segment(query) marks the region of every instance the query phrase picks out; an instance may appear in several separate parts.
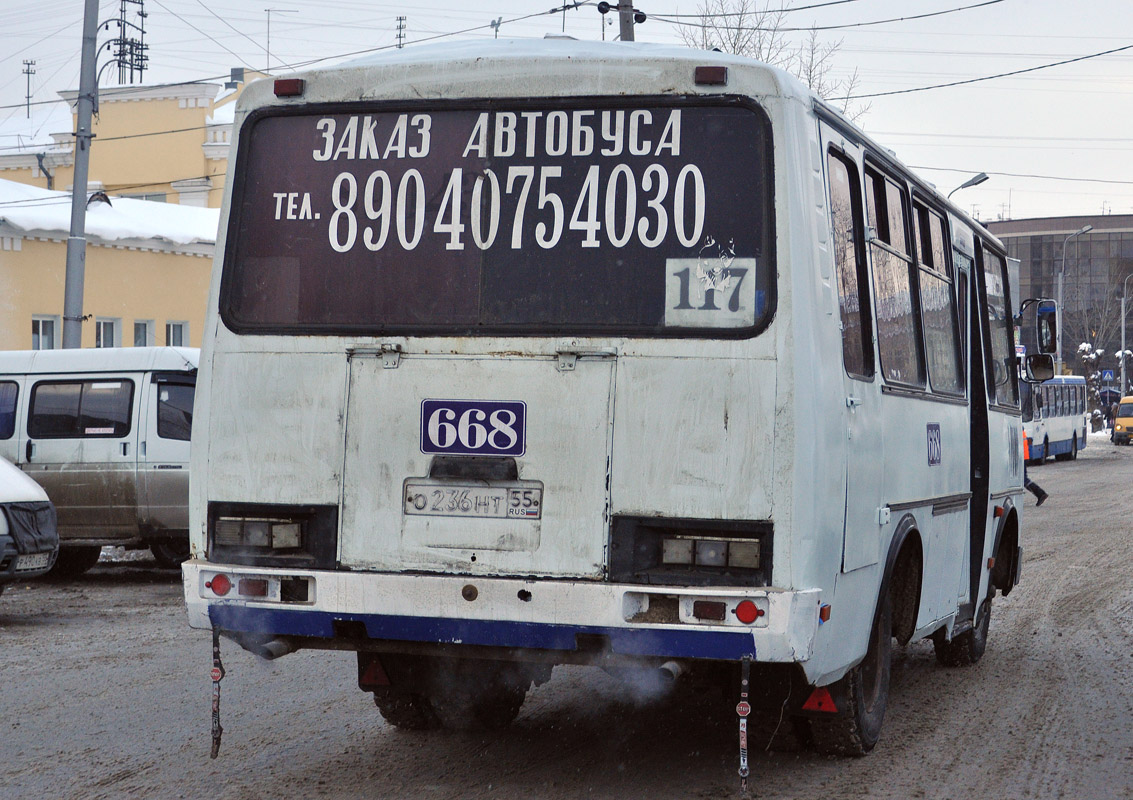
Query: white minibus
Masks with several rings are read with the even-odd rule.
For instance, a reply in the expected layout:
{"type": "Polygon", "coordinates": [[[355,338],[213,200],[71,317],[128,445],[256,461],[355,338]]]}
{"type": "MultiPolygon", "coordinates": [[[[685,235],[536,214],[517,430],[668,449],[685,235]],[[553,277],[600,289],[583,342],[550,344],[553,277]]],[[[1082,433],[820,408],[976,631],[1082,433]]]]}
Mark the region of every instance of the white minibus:
{"type": "Polygon", "coordinates": [[[356,651],[359,683],[394,726],[504,726],[555,664],[588,664],[713,680],[736,696],[746,670],[754,703],[775,707],[821,752],[863,754],[877,743],[888,699],[891,643],[930,637],[944,665],[973,664],[985,650],[994,596],[1015,586],[1020,560],[1023,472],[1017,360],[1012,339],[1012,298],[1003,245],[877,143],[781,70],[723,53],[626,43],[496,41],[402,49],[345,66],[251,84],[240,97],[199,376],[190,509],[192,556],[182,567],[190,622],[271,658],[301,648],[356,651]]]}
{"type": "Polygon", "coordinates": [[[60,547],[54,575],[77,575],[96,564],[103,546],[149,547],[162,566],[175,567],[188,555],[188,478],[193,402],[199,351],[193,348],[143,347],[0,352],[0,453],[43,486],[57,509],[60,547]]]}

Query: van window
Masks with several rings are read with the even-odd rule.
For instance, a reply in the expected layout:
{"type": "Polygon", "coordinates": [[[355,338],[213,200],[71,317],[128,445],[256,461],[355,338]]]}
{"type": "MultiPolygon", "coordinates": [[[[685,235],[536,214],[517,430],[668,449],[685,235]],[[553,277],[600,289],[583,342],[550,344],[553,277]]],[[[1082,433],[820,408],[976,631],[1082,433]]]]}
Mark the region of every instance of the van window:
{"type": "Polygon", "coordinates": [[[37,383],[32,390],[28,428],[28,435],[35,438],[72,438],[105,437],[119,438],[130,433],[133,389],[133,381],[117,379],[37,383]]]}
{"type": "Polygon", "coordinates": [[[188,441],[191,437],[193,405],[195,386],[187,384],[162,383],[158,385],[157,431],[160,438],[188,441]]]}
{"type": "Polygon", "coordinates": [[[5,440],[11,438],[15,429],[16,402],[18,394],[18,387],[15,382],[5,381],[0,383],[0,440],[5,440]]]}

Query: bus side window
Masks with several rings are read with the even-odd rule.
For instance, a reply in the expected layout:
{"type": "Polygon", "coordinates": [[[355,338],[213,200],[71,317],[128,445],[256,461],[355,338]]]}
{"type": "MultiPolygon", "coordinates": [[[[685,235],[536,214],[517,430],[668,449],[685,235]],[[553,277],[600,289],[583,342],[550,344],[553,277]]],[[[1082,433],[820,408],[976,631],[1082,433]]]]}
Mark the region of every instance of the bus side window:
{"type": "Polygon", "coordinates": [[[881,366],[886,380],[922,387],[926,384],[918,302],[912,279],[913,261],[909,254],[906,238],[907,229],[905,191],[893,181],[874,171],[867,169],[867,217],[877,236],[870,242],[881,366]]]}
{"type": "Polygon", "coordinates": [[[934,391],[952,394],[962,394],[964,389],[963,372],[960,367],[960,343],[950,266],[946,261],[944,248],[943,217],[919,202],[914,202],[914,229],[916,233],[916,252],[919,268],[921,307],[930,385],[934,391]]]}
{"type": "Polygon", "coordinates": [[[861,195],[856,166],[832,150],[828,159],[835,264],[837,275],[842,332],[844,365],[848,375],[866,380],[872,380],[874,373],[868,275],[864,257],[861,195]]]}

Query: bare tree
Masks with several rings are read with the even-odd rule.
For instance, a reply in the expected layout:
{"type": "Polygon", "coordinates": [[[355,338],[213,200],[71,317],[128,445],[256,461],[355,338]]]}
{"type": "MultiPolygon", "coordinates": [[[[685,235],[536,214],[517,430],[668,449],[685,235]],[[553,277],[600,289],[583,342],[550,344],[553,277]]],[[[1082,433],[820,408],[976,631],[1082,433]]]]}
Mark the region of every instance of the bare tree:
{"type": "Polygon", "coordinates": [[[699,19],[697,24],[680,26],[679,33],[685,45],[705,50],[718,49],[724,52],[745,56],[789,71],[805,83],[816,94],[838,106],[851,119],[857,120],[869,110],[869,105],[850,108],[850,97],[858,84],[857,69],[847,79],[835,80],[832,75],[833,59],[843,42],[822,42],[816,30],[810,29],[802,41],[793,40],[786,29],[786,16],[790,9],[789,0],[755,0],[701,0],[697,12],[699,19]]]}

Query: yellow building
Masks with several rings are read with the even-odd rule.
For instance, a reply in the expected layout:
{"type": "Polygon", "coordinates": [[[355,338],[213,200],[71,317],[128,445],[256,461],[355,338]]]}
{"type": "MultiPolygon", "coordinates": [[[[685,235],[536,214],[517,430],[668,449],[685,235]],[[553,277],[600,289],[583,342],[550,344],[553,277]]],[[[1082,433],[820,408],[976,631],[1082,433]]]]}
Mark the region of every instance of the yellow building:
{"type": "MultiPolygon", "coordinates": [[[[200,345],[220,210],[113,197],[109,202],[90,202],[87,212],[82,346],[200,345]]],[[[67,243],[70,224],[70,193],[42,189],[0,179],[0,350],[54,348],[61,346],[67,243]]]]}
{"type": "MultiPolygon", "coordinates": [[[[87,189],[104,191],[110,195],[148,199],[180,204],[219,208],[222,201],[235,100],[240,90],[222,92],[221,85],[189,83],[151,87],[143,86],[100,87],[97,113],[92,124],[93,139],[87,189]]],[[[48,115],[39,126],[39,135],[8,131],[4,128],[36,131],[33,121],[12,120],[0,127],[0,178],[52,189],[69,190],[73,183],[76,91],[60,92],[72,113],[48,115]]]]}
{"type": "MultiPolygon", "coordinates": [[[[211,262],[224,187],[235,100],[243,84],[228,92],[217,84],[101,87],[90,158],[88,192],[105,191],[112,203],[88,205],[82,346],[180,345],[199,346],[208,293],[211,262]]],[[[68,105],[29,120],[9,119],[0,125],[0,350],[61,347],[66,248],[70,222],[70,193],[73,182],[76,91],[60,93],[68,105]]]]}

